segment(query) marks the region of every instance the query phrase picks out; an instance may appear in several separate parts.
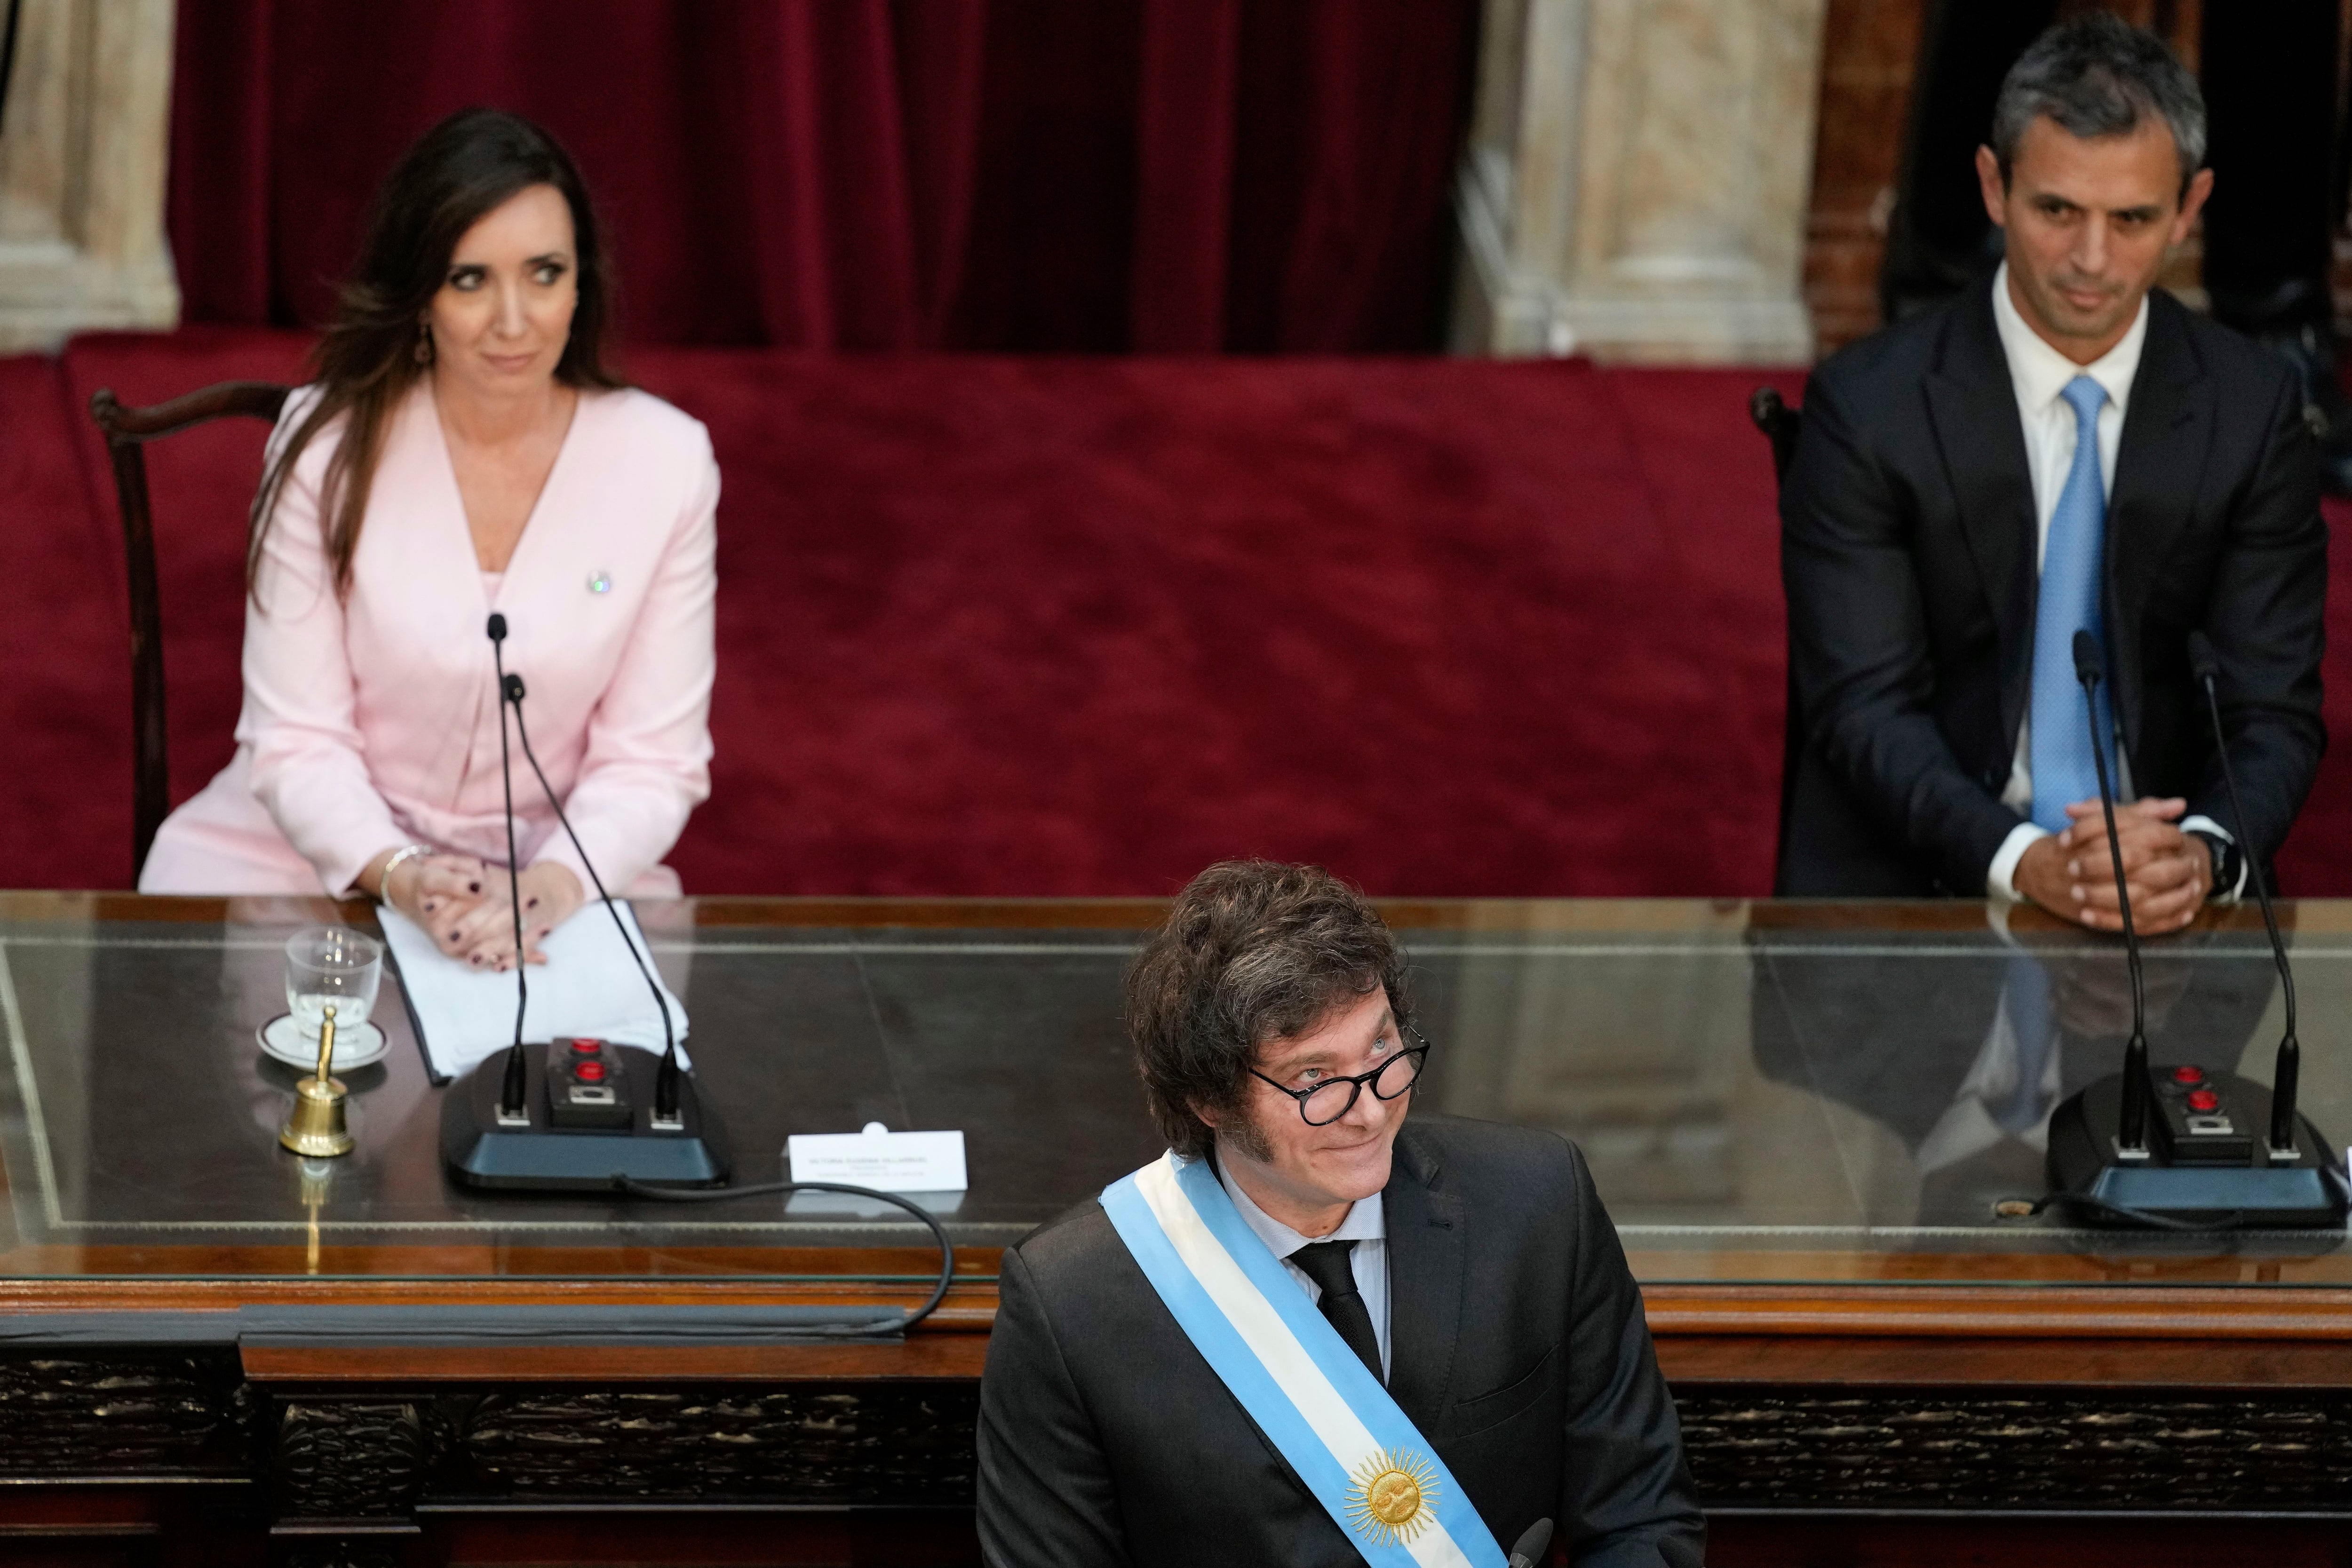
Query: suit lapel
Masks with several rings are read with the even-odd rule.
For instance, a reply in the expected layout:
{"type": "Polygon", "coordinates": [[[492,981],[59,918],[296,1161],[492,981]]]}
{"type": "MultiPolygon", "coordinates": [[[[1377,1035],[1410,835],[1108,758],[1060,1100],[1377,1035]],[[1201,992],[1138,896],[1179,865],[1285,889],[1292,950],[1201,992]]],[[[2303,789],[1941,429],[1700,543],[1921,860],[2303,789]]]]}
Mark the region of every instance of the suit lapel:
{"type": "Polygon", "coordinates": [[[1390,1279],[1391,1363],[1390,1392],[1408,1417],[1433,1441],[1450,1402],[1452,1365],[1462,1319],[1467,1238],[1465,1208],[1458,1197],[1435,1190],[1439,1162],[1436,1151],[1408,1124],[1399,1134],[1391,1176],[1383,1194],[1390,1279]]]}
{"type": "Polygon", "coordinates": [[[2196,356],[2179,304],[2160,291],[2151,292],[2147,332],[2122,430],[2105,534],[2107,641],[2114,668],[2112,700],[2127,750],[2137,751],[2143,684],[2139,658],[2141,622],[2157,575],[2191,515],[2213,428],[2213,383],[2196,356]]]}
{"type": "Polygon", "coordinates": [[[2030,683],[2036,580],[2037,526],[2030,471],[2011,377],[1994,323],[1990,286],[1979,288],[1951,314],[1937,363],[1924,383],[1928,410],[1964,535],[1996,624],[2000,660],[2000,717],[2004,742],[2014,744],[2030,683]]]}

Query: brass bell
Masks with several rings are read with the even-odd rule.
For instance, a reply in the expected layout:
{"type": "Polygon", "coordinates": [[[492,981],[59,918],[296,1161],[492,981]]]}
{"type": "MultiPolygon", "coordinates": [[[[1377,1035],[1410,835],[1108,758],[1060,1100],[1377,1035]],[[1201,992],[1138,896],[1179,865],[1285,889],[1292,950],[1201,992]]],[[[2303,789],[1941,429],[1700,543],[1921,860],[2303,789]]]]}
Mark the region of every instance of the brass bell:
{"type": "Polygon", "coordinates": [[[320,1030],[320,1047],[315,1076],[299,1081],[292,1111],[279,1135],[280,1145],[304,1157],[332,1157],[348,1153],[355,1144],[347,1129],[345,1109],[346,1087],[330,1075],[335,1032],[335,1006],[330,1003],[325,1009],[320,1030]]]}

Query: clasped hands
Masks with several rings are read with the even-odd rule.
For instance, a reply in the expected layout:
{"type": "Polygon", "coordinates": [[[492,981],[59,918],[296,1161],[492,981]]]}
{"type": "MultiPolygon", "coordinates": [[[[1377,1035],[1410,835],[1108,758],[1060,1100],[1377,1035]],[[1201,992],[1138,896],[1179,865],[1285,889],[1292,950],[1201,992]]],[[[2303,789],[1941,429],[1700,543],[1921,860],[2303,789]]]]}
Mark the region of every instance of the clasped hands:
{"type": "MultiPolygon", "coordinates": [[[[377,867],[379,894],[429,933],[439,950],[478,969],[506,971],[516,963],[514,907],[505,869],[467,856],[437,852],[404,860],[384,878],[377,867]]],[[[585,901],[576,875],[562,865],[543,862],[522,869],[516,879],[522,907],[523,963],[544,963],[540,943],[585,901]]]]}
{"type": "MultiPolygon", "coordinates": [[[[2213,873],[2210,846],[2177,826],[2187,807],[2183,798],[2144,799],[2115,806],[2116,827],[2135,926],[2147,935],[2177,931],[2191,922],[2211,892],[2213,873]]],[[[2061,832],[2034,841],[2020,858],[2011,879],[2020,894],[2050,912],[2094,930],[2118,931],[2122,929],[2116,882],[2100,801],[2090,800],[2068,805],[2069,826],[2061,832]]]]}

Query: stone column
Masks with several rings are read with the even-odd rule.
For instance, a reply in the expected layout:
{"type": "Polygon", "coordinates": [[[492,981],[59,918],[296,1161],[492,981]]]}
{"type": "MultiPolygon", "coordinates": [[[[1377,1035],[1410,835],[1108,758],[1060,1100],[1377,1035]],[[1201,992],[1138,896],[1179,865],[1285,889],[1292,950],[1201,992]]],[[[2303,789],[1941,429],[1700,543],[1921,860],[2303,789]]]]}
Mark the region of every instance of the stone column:
{"type": "Polygon", "coordinates": [[[1508,355],[1586,353],[1602,361],[1766,364],[1808,361],[1814,342],[1801,288],[1825,0],[1486,0],[1477,105],[1457,189],[1463,243],[1451,339],[1456,352],[1508,355]]]}
{"type": "Polygon", "coordinates": [[[0,125],[0,353],[56,349],[73,331],[94,328],[170,327],[177,323],[181,300],[163,225],[175,10],[173,0],[22,0],[14,63],[0,125]]]}

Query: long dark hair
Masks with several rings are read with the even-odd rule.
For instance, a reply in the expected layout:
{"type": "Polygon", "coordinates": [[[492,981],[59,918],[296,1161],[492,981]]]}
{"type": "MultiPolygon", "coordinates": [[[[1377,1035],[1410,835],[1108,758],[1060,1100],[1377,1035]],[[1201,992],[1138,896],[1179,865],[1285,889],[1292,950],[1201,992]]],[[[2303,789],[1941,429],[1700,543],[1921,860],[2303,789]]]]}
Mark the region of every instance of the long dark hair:
{"type": "Polygon", "coordinates": [[[345,419],[341,437],[326,468],[320,500],[322,531],[337,597],[348,596],[354,556],[389,415],[427,367],[418,363],[419,321],[445,280],[457,243],[478,221],[522,190],[543,184],[558,190],[569,207],[575,233],[577,300],[567,343],[554,372],[557,380],[576,388],[614,388],[625,384],[604,359],[612,314],[612,275],[591,199],[572,159],[547,132],[517,115],[477,107],[460,111],[438,122],[412,146],[376,194],[359,259],[341,289],[336,316],[310,357],[310,374],[322,393],[270,459],[250,512],[247,585],[258,605],[258,574],[267,531],[288,476],[308,444],[332,421],[345,419]]]}

